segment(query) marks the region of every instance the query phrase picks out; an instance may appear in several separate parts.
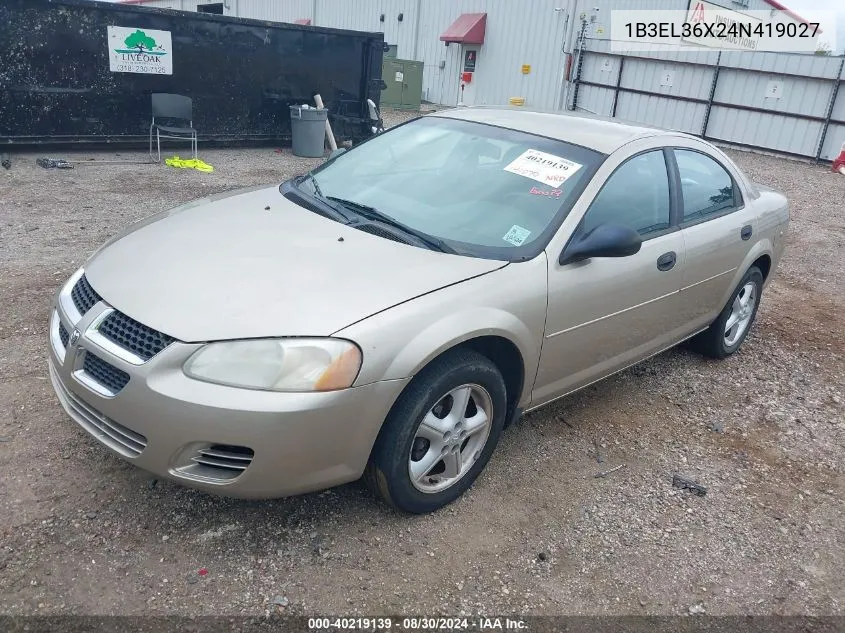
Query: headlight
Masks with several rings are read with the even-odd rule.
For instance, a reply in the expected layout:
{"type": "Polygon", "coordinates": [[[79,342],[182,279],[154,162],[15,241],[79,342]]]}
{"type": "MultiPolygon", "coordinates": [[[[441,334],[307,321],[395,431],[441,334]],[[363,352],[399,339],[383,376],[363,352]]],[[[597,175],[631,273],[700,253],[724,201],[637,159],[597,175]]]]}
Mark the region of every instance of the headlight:
{"type": "Polygon", "coordinates": [[[207,344],[192,355],[184,364],[183,371],[190,377],[203,381],[244,388],[264,390],[297,392],[338,390],[350,387],[356,378],[361,365],[361,351],[352,343],[341,339],[291,338],[232,341],[207,344]]]}

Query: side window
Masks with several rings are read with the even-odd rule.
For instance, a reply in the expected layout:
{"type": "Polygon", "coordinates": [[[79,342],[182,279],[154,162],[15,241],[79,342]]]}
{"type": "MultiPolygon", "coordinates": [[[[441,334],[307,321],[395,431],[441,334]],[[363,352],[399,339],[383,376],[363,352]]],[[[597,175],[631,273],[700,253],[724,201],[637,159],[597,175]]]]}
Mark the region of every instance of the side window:
{"type": "Polygon", "coordinates": [[[624,163],[610,176],[590,206],[582,222],[580,234],[586,234],[600,224],[607,223],[627,225],[643,235],[670,228],[670,200],[667,168],[662,150],[656,150],[635,156],[624,163]]]}
{"type": "Polygon", "coordinates": [[[737,193],[733,180],[728,172],[716,161],[703,153],[689,150],[674,149],[680,177],[683,199],[683,221],[693,221],[734,208],[737,193]]]}

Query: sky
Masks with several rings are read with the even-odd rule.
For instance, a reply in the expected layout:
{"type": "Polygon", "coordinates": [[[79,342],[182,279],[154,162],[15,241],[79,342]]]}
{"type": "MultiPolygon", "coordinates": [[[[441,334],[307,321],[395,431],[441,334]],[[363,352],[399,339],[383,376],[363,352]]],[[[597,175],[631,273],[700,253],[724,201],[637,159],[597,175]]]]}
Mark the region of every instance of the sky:
{"type": "Polygon", "coordinates": [[[842,54],[845,49],[845,0],[780,0],[780,3],[811,22],[819,21],[823,32],[819,39],[819,43],[826,42],[836,54],[842,54]]]}

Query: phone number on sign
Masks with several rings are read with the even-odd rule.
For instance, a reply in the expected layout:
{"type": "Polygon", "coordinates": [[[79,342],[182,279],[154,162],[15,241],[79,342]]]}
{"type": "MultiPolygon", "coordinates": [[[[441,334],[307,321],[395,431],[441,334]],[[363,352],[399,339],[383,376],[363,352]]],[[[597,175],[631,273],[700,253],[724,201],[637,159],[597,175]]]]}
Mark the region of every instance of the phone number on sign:
{"type": "Polygon", "coordinates": [[[395,627],[396,630],[419,631],[446,630],[467,630],[471,628],[468,618],[427,617],[397,619],[387,618],[308,618],[308,629],[312,631],[333,630],[387,631],[395,627]]]}
{"type": "Polygon", "coordinates": [[[159,65],[148,65],[140,64],[122,63],[114,66],[114,71],[119,72],[141,73],[160,74],[167,74],[166,70],[167,69],[159,65]]]}

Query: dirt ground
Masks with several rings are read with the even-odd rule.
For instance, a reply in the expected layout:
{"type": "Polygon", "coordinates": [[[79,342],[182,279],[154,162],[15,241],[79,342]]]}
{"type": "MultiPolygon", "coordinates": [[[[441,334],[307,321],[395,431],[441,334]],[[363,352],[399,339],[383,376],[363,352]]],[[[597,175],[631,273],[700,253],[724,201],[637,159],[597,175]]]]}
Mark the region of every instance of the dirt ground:
{"type": "MultiPolygon", "coordinates": [[[[412,518],[386,508],[357,483],[304,497],[260,502],[225,500],[159,481],[109,453],[62,412],[46,376],[46,332],[51,295],[97,246],[130,222],[199,196],[246,185],[277,182],[316,163],[267,149],[202,151],[200,156],[216,167],[213,174],[149,165],[84,165],[67,172],[36,167],[36,153],[14,155],[11,171],[0,170],[0,498],[0,614],[263,614],[273,612],[320,614],[760,614],[845,614],[845,274],[845,179],[825,167],[742,152],[730,153],[755,179],[787,192],[793,205],[787,253],[763,297],[758,320],[741,352],[724,362],[709,361],[682,349],[671,351],[532,414],[506,432],[487,470],[464,498],[437,514],[412,518]],[[689,476],[708,488],[703,498],[671,487],[673,473],[689,476]],[[619,465],[625,467],[602,479],[595,474],[619,465]]],[[[65,157],[115,160],[144,159],[137,153],[59,154],[65,157]]]]}

